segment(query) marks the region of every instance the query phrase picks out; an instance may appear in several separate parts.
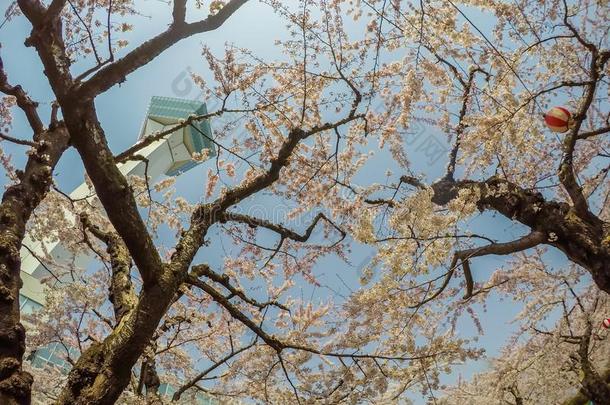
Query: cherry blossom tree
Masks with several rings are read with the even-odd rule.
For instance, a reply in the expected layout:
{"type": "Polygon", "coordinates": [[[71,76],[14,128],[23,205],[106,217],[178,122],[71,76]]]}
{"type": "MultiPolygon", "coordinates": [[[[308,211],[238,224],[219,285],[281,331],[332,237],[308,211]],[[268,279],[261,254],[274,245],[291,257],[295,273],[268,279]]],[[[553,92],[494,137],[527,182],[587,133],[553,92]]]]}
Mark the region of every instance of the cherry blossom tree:
{"type": "Polygon", "coordinates": [[[439,403],[450,404],[506,404],[553,403],[569,405],[586,404],[590,399],[597,403],[607,403],[610,373],[608,367],[608,332],[598,321],[608,314],[607,296],[599,291],[589,290],[578,295],[571,284],[563,278],[548,279],[544,282],[539,279],[529,285],[528,290],[537,290],[544,285],[555,284],[554,302],[545,297],[545,302],[532,303],[542,313],[559,310],[562,315],[556,327],[550,330],[540,329],[536,322],[525,322],[531,333],[525,341],[519,342],[520,336],[515,336],[511,346],[504,349],[500,357],[493,359],[491,370],[476,376],[469,382],[462,381],[455,386],[447,389],[448,393],[439,403]]]}
{"type": "Polygon", "coordinates": [[[257,3],[287,23],[285,37],[268,39],[283,55],[273,59],[230,44],[222,55],[201,49],[208,75],[192,73],[194,81],[218,108],[202,116],[191,116],[171,130],[154,134],[125,151],[112,151],[96,111],[95,100],[181,40],[215,30],[246,8],[247,0],[175,2],[167,6],[173,22],[159,34],[135,46],[121,36],[131,29],[136,1],[19,0],[7,9],[7,19],[26,18],[33,28],[24,44],[37,52],[55,100],[49,123],[39,116],[38,106],[0,64],[0,128],[3,140],[28,149],[26,166],[16,170],[8,157],[2,160],[9,179],[0,210],[0,402],[9,404],[46,403],[71,404],[148,403],[191,400],[199,391],[223,400],[251,400],[266,403],[400,403],[418,393],[437,403],[444,376],[456,366],[484,355],[475,338],[461,336],[458,323],[469,317],[481,329],[478,311],[498,293],[523,303],[518,349],[493,362],[491,371],[455,388],[447,401],[482,400],[470,391],[484,386],[518,404],[546,395],[534,382],[542,373],[558,399],[607,397],[606,338],[596,330],[610,291],[610,233],[608,225],[609,48],[607,3],[593,0],[445,1],[261,1],[257,3]],[[123,177],[116,164],[142,159],[139,150],[196,121],[224,118],[211,140],[216,150],[197,202],[176,195],[172,178],[151,185],[147,178],[123,177]],[[51,275],[44,309],[28,317],[28,347],[19,311],[20,250],[26,230],[35,238],[59,237],[71,252],[98,256],[97,271],[42,258],[51,275]],[[322,285],[315,272],[330,256],[351,266],[351,251],[364,245],[376,253],[360,275],[361,288],[319,303],[297,295],[296,284],[322,285]],[[75,201],[53,183],[53,169],[69,147],[78,151],[95,197],[75,201]],[[24,359],[51,342],[64,348],[67,367],[31,368],[24,359]],[[557,102],[568,107],[574,115],[569,130],[557,136],[545,129],[541,115],[557,102]],[[277,204],[291,208],[282,221],[248,212],[248,202],[268,192],[277,204]],[[435,157],[446,143],[446,170],[434,181],[431,171],[417,167],[417,156],[435,157]],[[14,110],[21,110],[33,132],[28,140],[10,133],[14,110]],[[501,268],[487,275],[477,271],[477,263],[490,254],[509,257],[501,268]],[[499,236],[476,222],[482,217],[486,224],[515,224],[519,237],[499,236]],[[221,266],[213,266],[209,246],[219,239],[231,246],[221,266]],[[370,164],[387,165],[387,178],[373,182],[360,176],[370,164]],[[162,382],[176,388],[170,399],[159,394],[162,382]],[[175,234],[170,247],[158,242],[162,232],[175,234]],[[560,251],[565,265],[555,269],[550,256],[560,251]],[[551,375],[543,373],[552,363],[562,368],[551,375]],[[74,61],[92,66],[79,72],[74,61]]]}

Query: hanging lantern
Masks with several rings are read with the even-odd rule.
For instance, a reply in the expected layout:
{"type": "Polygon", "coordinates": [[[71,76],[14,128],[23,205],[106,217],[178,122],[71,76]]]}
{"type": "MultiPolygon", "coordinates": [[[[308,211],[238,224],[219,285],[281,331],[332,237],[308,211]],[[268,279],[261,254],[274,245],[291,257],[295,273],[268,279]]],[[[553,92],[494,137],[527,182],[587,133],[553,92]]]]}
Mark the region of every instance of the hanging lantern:
{"type": "Polygon", "coordinates": [[[565,108],[561,107],[552,107],[544,116],[545,124],[550,130],[554,132],[563,133],[567,131],[571,127],[572,123],[571,113],[565,108]]]}
{"type": "Polygon", "coordinates": [[[607,329],[610,328],[610,318],[606,318],[608,319],[604,319],[602,323],[602,326],[607,329]]]}

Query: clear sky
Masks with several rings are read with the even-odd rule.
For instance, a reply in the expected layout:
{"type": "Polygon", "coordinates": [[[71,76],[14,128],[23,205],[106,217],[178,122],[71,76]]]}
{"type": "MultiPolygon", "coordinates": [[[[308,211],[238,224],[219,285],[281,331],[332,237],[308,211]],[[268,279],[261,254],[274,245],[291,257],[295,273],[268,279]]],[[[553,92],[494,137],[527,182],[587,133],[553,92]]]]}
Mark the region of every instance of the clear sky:
{"type": "MultiPolygon", "coordinates": [[[[105,130],[112,150],[118,153],[131,145],[136,141],[149,100],[154,95],[179,97],[191,99],[198,97],[201,92],[190,81],[186,72],[191,70],[200,74],[208,80],[213,80],[201,55],[201,47],[204,43],[217,55],[222,54],[225,43],[233,43],[237,46],[250,49],[263,58],[276,58],[280,55],[272,43],[285,33],[285,24],[267,7],[253,0],[241,9],[220,29],[188,39],[170,49],[128,78],[126,82],[113,88],[96,100],[98,115],[105,130]]],[[[12,83],[20,83],[34,99],[40,101],[47,117],[50,103],[53,99],[39,60],[32,49],[24,47],[23,42],[30,30],[29,24],[24,17],[18,17],[0,29],[1,50],[7,72],[12,83]]],[[[519,305],[498,299],[492,295],[488,301],[487,312],[481,315],[485,335],[480,338],[480,344],[488,350],[488,354],[493,355],[514,329],[509,323],[519,309],[519,305]]],[[[324,284],[341,293],[347,293],[347,288],[339,279],[338,274],[353,290],[358,288],[358,269],[363,266],[372,251],[362,246],[354,245],[350,266],[334,258],[326,258],[316,267],[316,273],[324,284]]],[[[135,30],[127,36],[130,42],[136,44],[163,30],[170,20],[170,6],[163,2],[154,0],[143,0],[138,2],[140,12],[147,17],[134,18],[135,30]]],[[[446,137],[420,126],[423,137],[412,143],[409,155],[414,165],[414,171],[424,173],[429,181],[439,177],[446,164],[445,156],[432,162],[418,150],[419,142],[431,136],[443,144],[446,137]]],[[[522,235],[525,229],[501,217],[487,214],[477,217],[470,228],[503,241],[522,235]]],[[[71,149],[63,157],[55,173],[56,181],[64,191],[69,192],[83,181],[83,168],[79,156],[71,149]]],[[[362,185],[385,181],[385,172],[389,169],[400,175],[395,166],[389,165],[388,152],[378,150],[376,143],[370,143],[375,155],[355,181],[362,185]]],[[[177,182],[177,193],[192,201],[198,201],[203,193],[205,175],[212,162],[207,162],[181,176],[177,182]]],[[[504,257],[490,256],[473,261],[475,277],[485,278],[503,263],[504,257]]],[[[285,212],[265,195],[254,197],[250,204],[259,205],[267,216],[276,220],[285,212]]],[[[221,265],[225,252],[218,242],[213,241],[199,256],[213,266],[221,265]]],[[[315,288],[304,282],[301,287],[304,295],[324,299],[333,294],[329,288],[315,288]]],[[[13,135],[28,139],[31,134],[21,114],[16,111],[13,135]]],[[[0,145],[7,154],[14,153],[16,166],[23,166],[23,150],[5,142],[0,145]]],[[[462,366],[460,372],[469,374],[484,367],[484,362],[462,366]]],[[[463,321],[460,325],[465,336],[477,334],[471,322],[463,321]]],[[[552,262],[559,264],[566,260],[560,252],[552,252],[552,262]]],[[[160,235],[163,242],[169,243],[173,235],[160,235]]],[[[83,71],[83,65],[74,67],[75,71],[83,71]]],[[[300,221],[301,229],[305,228],[304,221],[300,221]]]]}

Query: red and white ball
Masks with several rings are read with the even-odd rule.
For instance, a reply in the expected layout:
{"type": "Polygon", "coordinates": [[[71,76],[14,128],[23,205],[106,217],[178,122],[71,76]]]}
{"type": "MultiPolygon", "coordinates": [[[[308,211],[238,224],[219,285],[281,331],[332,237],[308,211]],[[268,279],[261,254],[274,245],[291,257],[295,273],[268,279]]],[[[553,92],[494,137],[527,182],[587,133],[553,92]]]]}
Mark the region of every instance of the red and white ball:
{"type": "Polygon", "coordinates": [[[572,123],[572,119],[571,114],[566,108],[562,107],[552,107],[544,116],[545,124],[551,131],[561,133],[568,131],[572,123]]]}
{"type": "Polygon", "coordinates": [[[608,319],[604,319],[602,323],[602,326],[607,329],[610,328],[610,318],[606,318],[608,319]]]}

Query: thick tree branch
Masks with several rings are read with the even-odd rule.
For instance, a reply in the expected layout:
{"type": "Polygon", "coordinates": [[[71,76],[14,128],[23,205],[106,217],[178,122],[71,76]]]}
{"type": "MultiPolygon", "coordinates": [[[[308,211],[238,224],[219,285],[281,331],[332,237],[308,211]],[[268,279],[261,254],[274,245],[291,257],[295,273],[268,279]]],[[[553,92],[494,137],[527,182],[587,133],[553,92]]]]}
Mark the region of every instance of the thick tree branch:
{"type": "Polygon", "coordinates": [[[598,129],[578,134],[578,139],[586,139],[610,132],[610,126],[605,126],[607,127],[598,128],[598,129]]]}
{"type": "Polygon", "coordinates": [[[215,301],[229,312],[233,318],[237,319],[250,329],[268,345],[280,353],[284,348],[284,347],[279,340],[266,332],[255,323],[234,305],[220,292],[208,284],[201,280],[200,280],[193,276],[189,276],[187,282],[199,288],[211,296],[214,301],[215,301]]]}
{"type": "Polygon", "coordinates": [[[146,403],[149,405],[161,405],[163,403],[158,392],[161,382],[157,371],[155,358],[156,342],[151,342],[151,344],[146,348],[142,357],[142,361],[139,381],[136,394],[141,395],[145,386],[146,389],[146,403]]]}
{"type": "MultiPolygon", "coordinates": [[[[269,169],[249,182],[226,193],[216,203],[199,206],[192,215],[191,228],[184,232],[168,265],[162,265],[159,256],[139,215],[132,195],[125,180],[116,167],[114,159],[109,150],[92,103],[63,103],[64,116],[69,123],[72,136],[111,222],[127,246],[144,280],[144,287],[134,310],[123,316],[122,326],[109,335],[103,342],[94,345],[83,354],[71,372],[68,386],[63,390],[59,404],[72,404],[77,397],[80,401],[114,401],[129,381],[129,369],[124,365],[135,363],[153,335],[159,322],[173,301],[176,292],[188,275],[186,271],[203,242],[208,228],[218,220],[218,214],[234,204],[263,189],[278,179],[281,168],[289,163],[289,158],[301,140],[309,136],[344,124],[360,117],[349,117],[331,124],[325,124],[307,131],[293,130],[281,146],[277,157],[273,159],[269,169]],[[91,389],[91,384],[97,381],[102,384],[112,380],[112,387],[101,393],[91,389]],[[82,384],[83,378],[90,382],[82,384]]],[[[207,284],[195,279],[193,283],[203,288],[234,315],[251,327],[256,327],[222,294],[207,284]]],[[[263,332],[266,342],[277,347],[274,338],[263,332]]]]}
{"type": "MultiPolygon", "coordinates": [[[[572,200],[576,213],[583,218],[594,216],[589,210],[588,204],[581,187],[577,181],[573,166],[573,156],[579,134],[587,113],[594,99],[594,97],[604,66],[608,59],[604,54],[600,54],[595,46],[589,44],[581,38],[576,31],[572,28],[573,32],[577,37],[581,43],[591,51],[591,60],[589,68],[589,81],[587,85],[578,110],[573,118],[573,126],[563,141],[563,154],[558,173],[561,182],[572,200]]],[[[567,21],[567,5],[566,12],[565,22],[567,26],[572,27],[567,21]]]]}
{"type": "Polygon", "coordinates": [[[158,282],[158,278],[162,271],[162,261],[145,224],[139,213],[135,199],[127,181],[117,167],[114,158],[107,144],[104,132],[97,118],[94,103],[66,102],[62,107],[72,140],[80,155],[95,188],[96,193],[102,203],[113,226],[126,245],[142,277],[145,288],[158,282]]]}
{"type": "Polygon", "coordinates": [[[59,17],[68,0],[53,0],[49,6],[46,15],[45,14],[46,23],[52,22],[54,20],[59,17]]]}
{"type": "Polygon", "coordinates": [[[102,230],[96,225],[92,223],[86,214],[81,214],[80,219],[83,227],[107,245],[107,252],[110,257],[112,273],[109,298],[113,305],[116,324],[119,324],[125,314],[133,309],[137,301],[137,297],[132,282],[130,274],[132,264],[130,255],[127,247],[116,232],[102,230]]]}
{"type": "Polygon", "coordinates": [[[232,0],[228,3],[216,14],[208,16],[205,20],[192,23],[184,23],[184,17],[185,13],[184,0],[177,0],[174,4],[174,22],[166,31],[143,43],[125,56],[101,69],[85,82],[78,85],[76,92],[76,98],[91,99],[126,79],[127,75],[148,63],[164,51],[179,41],[196,34],[214,30],[218,28],[235,12],[249,0],[232,0]]]}
{"type": "Polygon", "coordinates": [[[46,75],[59,101],[63,100],[70,92],[73,84],[70,68],[71,63],[70,59],[66,54],[61,19],[57,18],[51,21],[46,22],[47,10],[39,0],[17,0],[21,10],[31,23],[33,27],[32,32],[25,42],[26,46],[34,46],[44,66],[46,75]]]}
{"type": "Polygon", "coordinates": [[[543,243],[551,245],[561,250],[574,262],[582,266],[590,272],[599,288],[610,293],[610,231],[601,220],[591,214],[584,218],[575,212],[575,208],[568,204],[547,200],[538,192],[521,188],[516,184],[498,177],[493,177],[483,181],[466,180],[457,182],[441,180],[431,185],[434,192],[432,201],[439,205],[445,205],[457,196],[460,189],[467,189],[479,194],[477,205],[480,210],[492,210],[500,213],[511,220],[515,220],[527,226],[532,230],[546,235],[546,239],[543,243]]]}
{"type": "Polygon", "coordinates": [[[173,9],[173,24],[176,25],[184,24],[185,23],[186,13],[186,4],[187,0],[174,0],[173,9]]]}
{"type": "Polygon", "coordinates": [[[28,20],[35,26],[38,26],[44,23],[44,18],[46,14],[47,10],[42,3],[38,0],[23,0],[18,2],[19,7],[28,20]]]}
{"type": "MultiPolygon", "coordinates": [[[[125,179],[118,170],[91,102],[73,101],[63,102],[62,108],[74,142],[112,224],[125,243],[143,278],[144,286],[135,309],[123,317],[122,328],[118,328],[102,342],[85,351],[71,372],[70,383],[63,391],[59,403],[70,404],[77,398],[83,401],[112,401],[118,397],[129,380],[129,369],[125,365],[133,365],[153,336],[159,322],[172,302],[176,292],[188,276],[186,271],[204,241],[207,229],[219,219],[217,215],[232,205],[267,187],[278,179],[281,168],[288,164],[291,156],[300,141],[314,134],[335,128],[363,116],[348,117],[333,123],[324,124],[307,131],[292,130],[280,148],[277,157],[271,160],[271,167],[251,181],[229,191],[212,204],[205,204],[195,209],[191,219],[191,227],[183,233],[169,264],[163,265],[137,209],[134,198],[125,179]],[[112,387],[100,393],[90,388],[97,380],[101,385],[112,380],[112,387]],[[85,377],[90,383],[80,384],[85,377]]],[[[207,284],[195,280],[231,310],[231,315],[240,316],[239,311],[223,295],[207,284]]],[[[273,344],[273,340],[265,333],[266,342],[273,344]]]]}
{"type": "Polygon", "coordinates": [[[105,208],[112,224],[127,246],[141,274],[145,287],[155,283],[162,266],[161,260],[143,221],[138,212],[136,203],[125,178],[118,169],[106,141],[104,132],[97,118],[93,101],[83,100],[74,94],[72,77],[70,73],[70,62],[66,53],[60,19],[53,25],[42,24],[39,17],[44,14],[45,9],[38,0],[19,0],[19,5],[34,27],[27,43],[35,47],[44,66],[52,88],[61,107],[72,142],[79,152],[96,190],[97,194],[105,208]]]}
{"type": "Polygon", "coordinates": [[[11,142],[15,144],[23,146],[36,147],[36,144],[30,141],[20,139],[10,136],[6,134],[1,134],[0,132],[0,138],[7,141],[11,142]]]}

